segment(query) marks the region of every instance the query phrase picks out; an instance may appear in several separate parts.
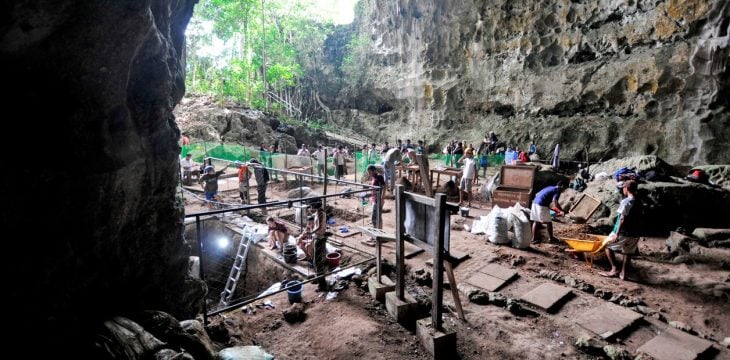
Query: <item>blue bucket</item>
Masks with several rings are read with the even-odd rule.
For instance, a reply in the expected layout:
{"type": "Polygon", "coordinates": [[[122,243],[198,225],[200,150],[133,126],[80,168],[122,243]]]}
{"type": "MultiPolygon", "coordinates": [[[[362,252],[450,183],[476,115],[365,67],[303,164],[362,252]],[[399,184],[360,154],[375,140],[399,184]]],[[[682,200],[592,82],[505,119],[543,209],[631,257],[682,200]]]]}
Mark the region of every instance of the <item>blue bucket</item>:
{"type": "Polygon", "coordinates": [[[303,286],[301,282],[296,280],[293,280],[286,283],[284,287],[290,287],[287,289],[288,297],[290,304],[301,302],[302,298],[301,294],[303,289],[303,286]]]}

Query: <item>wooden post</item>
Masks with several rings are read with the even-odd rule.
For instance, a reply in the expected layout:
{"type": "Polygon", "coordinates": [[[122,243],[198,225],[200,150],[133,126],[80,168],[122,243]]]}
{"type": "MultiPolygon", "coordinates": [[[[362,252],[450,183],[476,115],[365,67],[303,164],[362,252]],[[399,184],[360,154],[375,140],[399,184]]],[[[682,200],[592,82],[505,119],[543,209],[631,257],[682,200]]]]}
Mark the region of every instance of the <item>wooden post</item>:
{"type": "Polygon", "coordinates": [[[442,331],[442,319],[443,287],[443,276],[444,264],[443,266],[445,234],[443,228],[446,217],[446,194],[438,193],[435,198],[436,202],[435,211],[437,217],[436,234],[434,241],[433,254],[433,269],[432,273],[433,277],[432,310],[432,325],[435,330],[442,331]]]}
{"type": "Polygon", "coordinates": [[[416,156],[418,163],[421,183],[426,195],[430,197],[433,196],[433,191],[431,187],[431,180],[429,174],[429,168],[428,159],[425,155],[417,154],[416,156]]]}
{"type": "Polygon", "coordinates": [[[396,261],[395,265],[396,269],[396,295],[398,299],[405,301],[404,293],[405,277],[404,261],[405,257],[404,245],[405,237],[405,229],[404,225],[405,215],[405,207],[404,186],[399,184],[395,188],[396,212],[396,261]]]}

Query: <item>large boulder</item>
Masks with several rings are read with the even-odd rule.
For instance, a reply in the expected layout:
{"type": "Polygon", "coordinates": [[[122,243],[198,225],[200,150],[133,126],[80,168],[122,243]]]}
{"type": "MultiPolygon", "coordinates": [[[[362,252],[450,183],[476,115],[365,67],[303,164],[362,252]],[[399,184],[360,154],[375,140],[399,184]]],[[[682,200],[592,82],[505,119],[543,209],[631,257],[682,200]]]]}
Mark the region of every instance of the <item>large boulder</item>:
{"type": "MultiPolygon", "coordinates": [[[[672,178],[675,182],[640,182],[638,193],[643,205],[639,215],[647,233],[665,233],[678,227],[692,228],[699,227],[720,227],[727,226],[727,212],[720,209],[730,209],[730,191],[721,188],[689,182],[680,178],[672,178]]],[[[603,205],[588,221],[589,225],[607,228],[612,225],[616,217],[616,211],[623,196],[617,191],[615,179],[589,182],[584,192],[601,201],[603,205]]],[[[577,200],[580,194],[568,189],[562,198],[566,205],[571,206],[577,200]]]]}
{"type": "Polygon", "coordinates": [[[593,174],[604,172],[612,176],[615,171],[622,167],[634,168],[637,172],[645,172],[651,170],[653,170],[660,174],[667,175],[682,175],[680,174],[675,174],[673,167],[657,156],[649,155],[643,156],[635,156],[608,160],[599,164],[591,165],[589,170],[593,174]]]}

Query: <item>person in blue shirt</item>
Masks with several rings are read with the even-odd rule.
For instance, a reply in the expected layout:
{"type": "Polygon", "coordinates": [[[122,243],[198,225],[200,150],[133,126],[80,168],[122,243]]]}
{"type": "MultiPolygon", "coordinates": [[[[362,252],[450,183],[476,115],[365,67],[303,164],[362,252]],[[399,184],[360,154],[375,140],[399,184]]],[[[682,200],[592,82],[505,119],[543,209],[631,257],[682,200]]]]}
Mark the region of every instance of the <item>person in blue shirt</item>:
{"type": "Polygon", "coordinates": [[[565,180],[561,180],[554,186],[549,186],[543,189],[536,194],[531,206],[530,220],[533,221],[532,230],[532,243],[538,243],[536,237],[538,230],[538,226],[541,224],[546,224],[550,241],[557,242],[558,240],[553,234],[552,219],[550,213],[550,206],[553,202],[559,214],[564,213],[564,211],[561,207],[558,200],[561,193],[567,188],[567,184],[565,180]]]}

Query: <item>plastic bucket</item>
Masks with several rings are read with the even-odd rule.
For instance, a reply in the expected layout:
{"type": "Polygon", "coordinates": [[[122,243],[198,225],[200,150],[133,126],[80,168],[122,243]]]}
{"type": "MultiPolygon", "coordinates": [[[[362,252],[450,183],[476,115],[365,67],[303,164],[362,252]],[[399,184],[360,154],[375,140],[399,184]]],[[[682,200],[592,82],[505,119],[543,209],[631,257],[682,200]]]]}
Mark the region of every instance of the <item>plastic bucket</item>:
{"type": "Polygon", "coordinates": [[[332,268],[339,266],[341,257],[341,254],[337,252],[333,252],[328,254],[326,256],[329,267],[332,268]]]}
{"type": "Polygon", "coordinates": [[[470,208],[468,207],[461,207],[460,209],[460,213],[461,217],[468,217],[469,215],[470,208]]]}
{"type": "Polygon", "coordinates": [[[297,280],[293,280],[286,283],[284,287],[291,287],[287,291],[290,304],[301,302],[302,300],[302,294],[303,286],[301,282],[297,280]]]}

